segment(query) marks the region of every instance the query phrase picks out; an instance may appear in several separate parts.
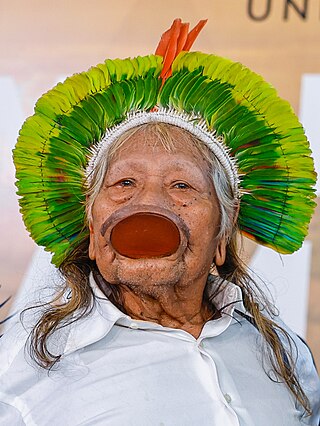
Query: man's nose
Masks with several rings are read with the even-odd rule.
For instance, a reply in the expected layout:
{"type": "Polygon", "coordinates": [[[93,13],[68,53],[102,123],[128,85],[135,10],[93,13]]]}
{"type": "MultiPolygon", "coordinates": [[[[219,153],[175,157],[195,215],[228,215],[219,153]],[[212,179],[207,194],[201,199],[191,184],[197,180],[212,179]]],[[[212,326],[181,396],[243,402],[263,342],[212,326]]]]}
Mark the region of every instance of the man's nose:
{"type": "Polygon", "coordinates": [[[169,203],[168,196],[165,190],[163,183],[158,181],[157,179],[152,179],[147,181],[140,192],[138,198],[137,203],[147,205],[152,205],[164,207],[168,207],[169,203]]]}

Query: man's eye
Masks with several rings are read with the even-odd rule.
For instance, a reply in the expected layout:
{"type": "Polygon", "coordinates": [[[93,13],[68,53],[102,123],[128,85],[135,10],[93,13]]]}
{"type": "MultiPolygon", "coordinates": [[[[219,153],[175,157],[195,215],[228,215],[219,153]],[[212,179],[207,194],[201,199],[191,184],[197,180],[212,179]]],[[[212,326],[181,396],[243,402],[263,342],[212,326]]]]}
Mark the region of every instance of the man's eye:
{"type": "Polygon", "coordinates": [[[174,188],[182,189],[186,189],[190,188],[190,186],[184,182],[178,182],[174,184],[174,188]]]}
{"type": "Polygon", "coordinates": [[[124,179],[120,181],[116,184],[122,187],[129,187],[134,185],[134,181],[130,179],[124,179]]]}

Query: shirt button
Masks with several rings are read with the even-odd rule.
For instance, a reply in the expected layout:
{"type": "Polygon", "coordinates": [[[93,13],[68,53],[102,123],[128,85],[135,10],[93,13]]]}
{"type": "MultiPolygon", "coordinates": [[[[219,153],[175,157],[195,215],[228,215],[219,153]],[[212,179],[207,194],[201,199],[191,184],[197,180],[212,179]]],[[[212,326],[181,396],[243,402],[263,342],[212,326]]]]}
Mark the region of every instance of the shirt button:
{"type": "Polygon", "coordinates": [[[223,395],[225,396],[224,397],[227,403],[230,404],[232,400],[231,396],[227,393],[223,395]]]}
{"type": "Polygon", "coordinates": [[[138,329],[138,325],[135,323],[131,323],[130,326],[130,328],[134,329],[138,329]]]}

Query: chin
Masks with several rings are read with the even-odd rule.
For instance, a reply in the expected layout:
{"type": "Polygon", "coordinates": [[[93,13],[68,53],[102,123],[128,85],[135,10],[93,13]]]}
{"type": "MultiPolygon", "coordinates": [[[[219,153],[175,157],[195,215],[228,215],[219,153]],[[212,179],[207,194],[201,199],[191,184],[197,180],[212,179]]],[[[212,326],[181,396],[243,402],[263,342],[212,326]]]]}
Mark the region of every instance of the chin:
{"type": "Polygon", "coordinates": [[[153,258],[147,259],[116,259],[107,267],[98,267],[104,279],[111,284],[121,284],[129,286],[137,286],[146,288],[148,287],[173,285],[179,282],[183,277],[186,269],[183,261],[177,259],[174,261],[164,258],[158,259],[153,258]]]}

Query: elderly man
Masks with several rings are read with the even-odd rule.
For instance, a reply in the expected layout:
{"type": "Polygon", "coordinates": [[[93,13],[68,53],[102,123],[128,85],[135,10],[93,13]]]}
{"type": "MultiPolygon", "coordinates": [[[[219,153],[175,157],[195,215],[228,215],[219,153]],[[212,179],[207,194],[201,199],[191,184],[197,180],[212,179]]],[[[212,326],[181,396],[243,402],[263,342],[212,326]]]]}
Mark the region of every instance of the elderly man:
{"type": "Polygon", "coordinates": [[[292,252],[302,244],[313,207],[315,173],[303,130],[291,110],[260,77],[238,64],[210,55],[186,53],[204,21],[188,34],[188,25],[176,19],[171,28],[163,35],[155,56],[111,61],[66,80],[39,100],[34,115],[24,124],[14,153],[22,211],[27,226],[35,240],[53,253],[53,261],[61,270],[65,281],[50,302],[26,310],[22,319],[24,328],[18,324],[2,338],[0,373],[0,420],[3,425],[273,425],[319,424],[320,384],[308,348],[275,316],[272,307],[247,273],[237,253],[238,227],[248,236],[281,252],[292,252]]]}

